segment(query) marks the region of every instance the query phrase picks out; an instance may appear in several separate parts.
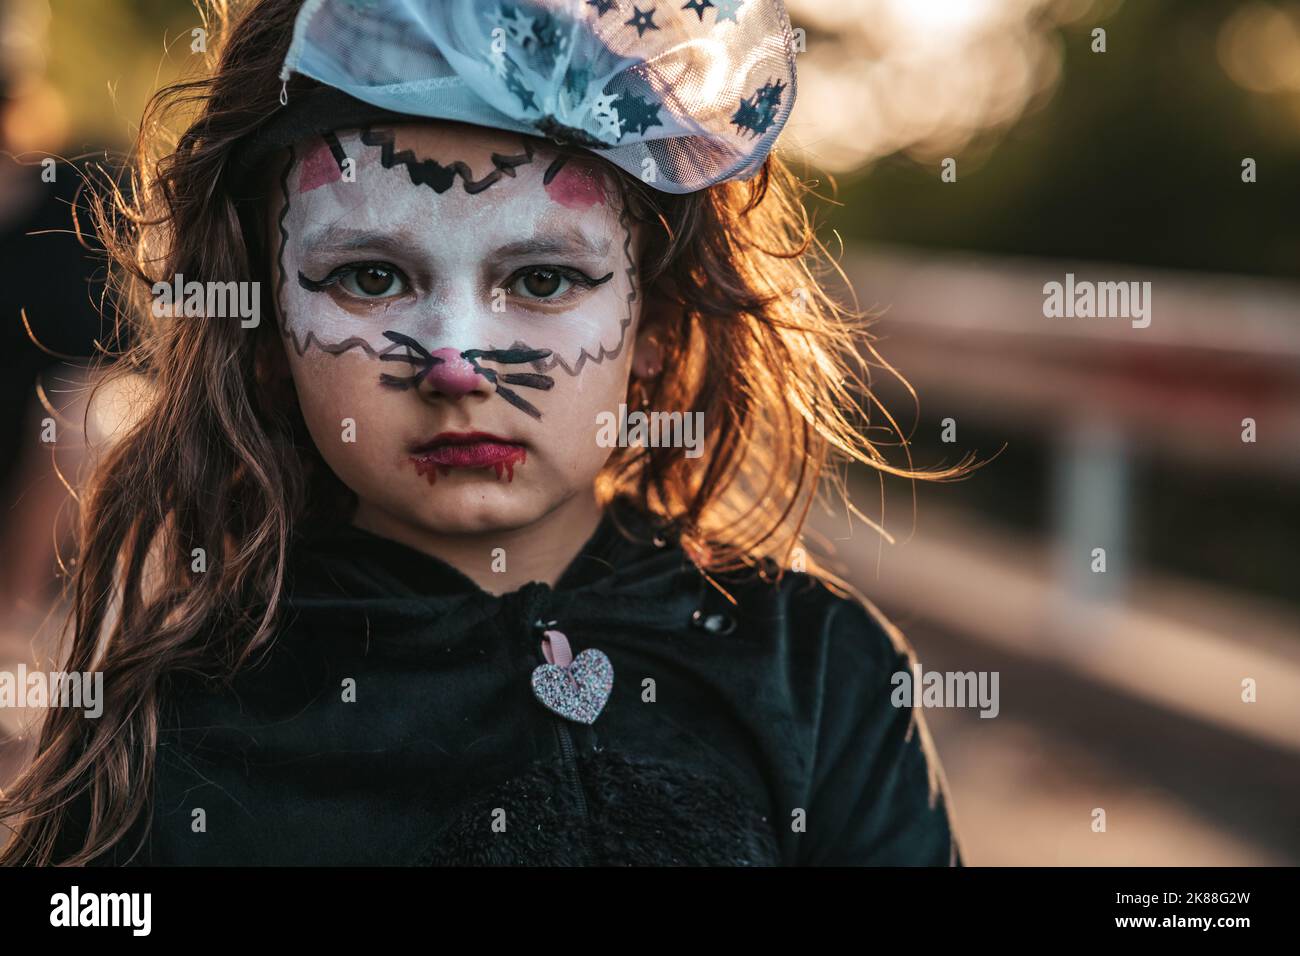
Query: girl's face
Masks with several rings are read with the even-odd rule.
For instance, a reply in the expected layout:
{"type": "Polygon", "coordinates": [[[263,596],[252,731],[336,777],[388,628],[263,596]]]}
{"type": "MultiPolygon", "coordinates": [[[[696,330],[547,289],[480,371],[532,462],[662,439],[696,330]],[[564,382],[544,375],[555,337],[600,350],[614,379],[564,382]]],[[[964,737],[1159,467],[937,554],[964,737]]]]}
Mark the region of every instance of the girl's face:
{"type": "Polygon", "coordinates": [[[536,140],[467,125],[431,122],[323,136],[295,147],[272,209],[273,271],[281,332],[302,411],[316,445],[337,476],[359,496],[361,510],[385,524],[409,524],[413,532],[460,534],[522,528],[581,495],[590,498],[595,477],[613,450],[597,444],[598,416],[624,403],[642,301],[636,263],[638,235],[620,208],[612,179],[593,161],[561,158],[536,140]]]}

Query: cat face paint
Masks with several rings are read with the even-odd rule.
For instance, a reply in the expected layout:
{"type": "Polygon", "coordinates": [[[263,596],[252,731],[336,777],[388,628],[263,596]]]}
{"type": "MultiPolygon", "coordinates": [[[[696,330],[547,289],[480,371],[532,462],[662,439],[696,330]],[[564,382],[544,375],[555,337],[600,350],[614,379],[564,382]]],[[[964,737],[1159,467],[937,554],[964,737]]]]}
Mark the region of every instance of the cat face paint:
{"type": "Polygon", "coordinates": [[[578,376],[586,366],[620,356],[625,346],[637,291],[630,231],[610,203],[610,185],[594,164],[539,153],[533,142],[518,136],[513,151],[490,151],[469,161],[446,155],[438,128],[421,125],[359,131],[310,142],[282,180],[284,202],[279,219],[281,280],[279,286],[283,332],[298,355],[315,348],[334,355],[356,349],[381,361],[406,364],[407,374],[387,369],[375,382],[392,389],[425,387],[454,397],[481,375],[508,404],[538,419],[544,412],[524,391],[549,391],[555,374],[578,376]]]}
{"type": "Polygon", "coordinates": [[[427,542],[429,534],[509,533],[594,499],[593,482],[613,450],[598,439],[598,418],[625,402],[641,304],[636,258],[638,228],[625,216],[612,182],[595,160],[563,159],[542,141],[464,124],[432,122],[348,132],[298,143],[271,204],[268,234],[281,331],[299,405],[314,443],[331,469],[359,498],[355,522],[396,540],[427,542]]]}

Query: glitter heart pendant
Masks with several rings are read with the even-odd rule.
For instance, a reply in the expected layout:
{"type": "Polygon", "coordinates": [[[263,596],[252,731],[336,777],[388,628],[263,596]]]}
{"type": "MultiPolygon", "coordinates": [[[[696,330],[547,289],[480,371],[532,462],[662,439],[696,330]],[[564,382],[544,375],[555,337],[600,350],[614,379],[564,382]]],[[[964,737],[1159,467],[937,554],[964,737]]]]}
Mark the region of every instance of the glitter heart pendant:
{"type": "Polygon", "coordinates": [[[546,632],[542,650],[550,663],[541,664],[533,670],[531,682],[535,697],[547,708],[567,720],[589,725],[593,723],[602,711],[612,691],[613,667],[606,653],[594,648],[587,649],[573,657],[566,637],[558,631],[551,630],[546,632]]]}

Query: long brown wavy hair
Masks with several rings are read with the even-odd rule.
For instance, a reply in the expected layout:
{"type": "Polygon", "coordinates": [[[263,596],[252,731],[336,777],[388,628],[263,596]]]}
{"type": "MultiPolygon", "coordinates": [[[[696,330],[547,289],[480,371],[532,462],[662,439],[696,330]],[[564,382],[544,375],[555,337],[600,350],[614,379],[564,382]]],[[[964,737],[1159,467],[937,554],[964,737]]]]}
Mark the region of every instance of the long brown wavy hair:
{"type": "MultiPolygon", "coordinates": [[[[13,830],[0,862],[11,864],[87,863],[125,838],[149,808],[160,707],[170,674],[188,672],[228,678],[274,638],[292,528],[312,513],[342,515],[351,495],[324,465],[307,435],[294,399],[277,391],[278,323],[263,323],[254,336],[233,322],[157,320],[150,311],[150,286],[178,274],[195,281],[258,281],[269,291],[265,195],[239,195],[232,185],[234,148],[278,108],[280,70],[301,0],[252,0],[235,13],[219,0],[205,10],[210,40],[205,75],[160,89],[146,108],[124,185],[102,182],[94,226],[112,265],[115,316],[130,344],[105,371],[105,381],[136,375],[151,384],[125,431],[99,458],[80,495],[78,554],[73,566],[67,671],[101,671],[112,693],[99,720],[82,720],[72,707],[48,710],[34,761],[0,802],[0,816],[13,830]],[[74,803],[87,813],[69,846],[67,832],[74,803]],[[191,573],[191,556],[198,547],[210,558],[207,573],[191,573]]],[[[632,403],[705,413],[704,456],[688,460],[680,447],[618,449],[597,480],[600,500],[624,495],[672,522],[702,569],[710,575],[744,566],[788,567],[810,505],[835,463],[861,462],[883,474],[940,479],[957,477],[965,465],[927,471],[892,465],[867,433],[878,428],[904,437],[868,387],[871,366],[889,369],[871,345],[866,316],[837,302],[824,288],[842,274],[818,238],[803,201],[813,190],[774,154],[755,178],[684,195],[665,195],[610,165],[631,214],[650,226],[641,261],[643,289],[680,307],[656,333],[664,352],[663,375],[632,385],[632,403]]],[[[313,84],[295,76],[290,97],[313,84]]]]}

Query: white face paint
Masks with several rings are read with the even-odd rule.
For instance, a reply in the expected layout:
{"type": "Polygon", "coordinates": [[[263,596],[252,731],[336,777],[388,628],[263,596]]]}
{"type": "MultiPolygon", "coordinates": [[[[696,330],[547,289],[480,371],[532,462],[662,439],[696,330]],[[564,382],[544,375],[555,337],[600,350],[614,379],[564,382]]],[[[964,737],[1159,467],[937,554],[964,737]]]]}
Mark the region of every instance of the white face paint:
{"type": "Polygon", "coordinates": [[[478,153],[472,163],[449,153],[448,140],[436,126],[398,126],[323,138],[299,146],[284,184],[287,203],[279,220],[282,327],[293,350],[301,355],[313,347],[336,353],[358,349],[385,360],[381,369],[389,388],[418,381],[433,353],[463,355],[489,374],[578,375],[587,365],[618,356],[627,344],[637,286],[631,234],[620,221],[612,184],[593,163],[559,158],[520,136],[511,152],[478,153]]]}
{"type": "Polygon", "coordinates": [[[643,305],[636,264],[641,226],[626,226],[613,175],[596,158],[574,158],[564,161],[542,141],[464,124],[434,121],[300,142],[270,205],[271,268],[287,359],[303,419],[322,458],[357,498],[356,524],[426,549],[439,536],[512,533],[548,520],[579,528],[596,512],[595,481],[612,453],[599,423],[625,403],[643,305]]]}

